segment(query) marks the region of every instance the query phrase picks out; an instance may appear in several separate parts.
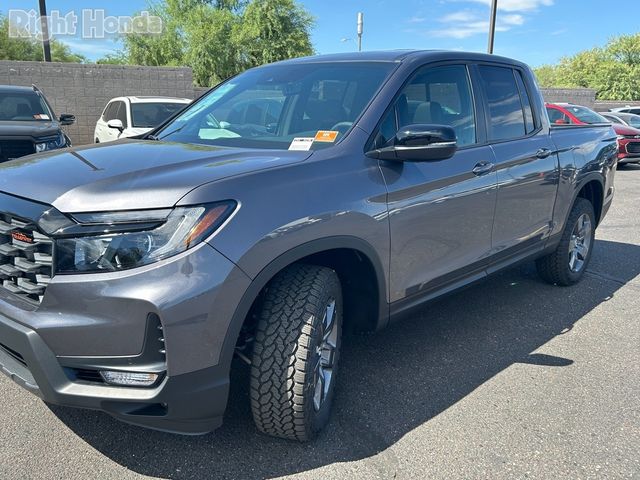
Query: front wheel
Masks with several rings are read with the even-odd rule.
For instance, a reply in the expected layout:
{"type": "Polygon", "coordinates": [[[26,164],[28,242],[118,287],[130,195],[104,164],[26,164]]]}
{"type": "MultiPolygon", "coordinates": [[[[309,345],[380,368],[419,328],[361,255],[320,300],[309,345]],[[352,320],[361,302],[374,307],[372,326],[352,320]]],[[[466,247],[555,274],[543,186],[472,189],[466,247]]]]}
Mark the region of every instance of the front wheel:
{"type": "Polygon", "coordinates": [[[259,315],[252,358],[251,375],[251,405],[254,420],[259,430],[269,435],[302,441],[310,440],[323,428],[328,421],[333,401],[341,343],[342,317],[342,293],[339,278],[333,270],[325,267],[298,264],[289,267],[274,278],[267,288],[259,315]]]}
{"type": "Polygon", "coordinates": [[[564,286],[572,285],[580,281],[586,270],[591,257],[595,240],[595,231],[596,221],[593,206],[589,201],[583,198],[577,198],[569,216],[559,244],[554,252],[537,260],[536,265],[539,275],[547,282],[564,286]]]}

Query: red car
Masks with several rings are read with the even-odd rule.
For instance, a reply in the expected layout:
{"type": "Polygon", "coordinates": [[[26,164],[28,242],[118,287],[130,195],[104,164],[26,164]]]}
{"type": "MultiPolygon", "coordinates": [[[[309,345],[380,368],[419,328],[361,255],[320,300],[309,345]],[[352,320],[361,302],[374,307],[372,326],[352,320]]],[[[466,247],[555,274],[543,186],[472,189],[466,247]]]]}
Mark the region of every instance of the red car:
{"type": "MultiPolygon", "coordinates": [[[[547,103],[546,108],[551,124],[580,124],[611,123],[609,120],[592,110],[586,107],[572,104],[558,103],[555,104],[547,103]]],[[[640,130],[629,126],[613,123],[613,127],[617,135],[619,148],[618,159],[618,163],[640,163],[640,130]]]]}

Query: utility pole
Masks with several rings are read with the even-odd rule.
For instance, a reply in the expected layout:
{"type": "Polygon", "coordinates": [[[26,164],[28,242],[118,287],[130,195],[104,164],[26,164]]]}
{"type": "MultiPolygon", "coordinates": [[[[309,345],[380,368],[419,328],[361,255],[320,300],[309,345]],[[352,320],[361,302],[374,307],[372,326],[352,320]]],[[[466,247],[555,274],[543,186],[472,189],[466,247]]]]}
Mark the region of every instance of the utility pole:
{"type": "Polygon", "coordinates": [[[363,23],[363,14],[362,12],[358,12],[357,17],[357,24],[358,46],[359,53],[362,49],[362,45],[363,23]]]}
{"type": "Polygon", "coordinates": [[[40,16],[41,29],[43,49],[44,59],[45,62],[50,62],[52,61],[49,35],[47,17],[46,0],[39,0],[40,16]]]}
{"type": "Polygon", "coordinates": [[[492,0],[491,8],[490,21],[489,29],[488,52],[489,54],[493,54],[494,46],[495,26],[496,22],[497,8],[497,0],[492,0]]]}

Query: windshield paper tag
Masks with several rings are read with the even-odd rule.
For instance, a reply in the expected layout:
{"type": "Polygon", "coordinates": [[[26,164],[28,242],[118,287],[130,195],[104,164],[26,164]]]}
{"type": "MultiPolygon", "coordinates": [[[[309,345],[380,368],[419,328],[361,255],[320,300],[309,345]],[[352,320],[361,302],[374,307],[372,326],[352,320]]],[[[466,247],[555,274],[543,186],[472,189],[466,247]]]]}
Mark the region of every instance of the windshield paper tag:
{"type": "Polygon", "coordinates": [[[335,142],[336,139],[339,133],[338,131],[318,131],[315,137],[315,141],[318,142],[335,142]]]}
{"type": "Polygon", "coordinates": [[[294,138],[289,147],[288,150],[306,151],[310,150],[311,146],[314,141],[314,138],[308,137],[297,137],[299,138],[294,138]]]}
{"type": "Polygon", "coordinates": [[[39,120],[50,120],[50,118],[48,115],[44,114],[35,114],[33,115],[34,119],[39,120]]]}

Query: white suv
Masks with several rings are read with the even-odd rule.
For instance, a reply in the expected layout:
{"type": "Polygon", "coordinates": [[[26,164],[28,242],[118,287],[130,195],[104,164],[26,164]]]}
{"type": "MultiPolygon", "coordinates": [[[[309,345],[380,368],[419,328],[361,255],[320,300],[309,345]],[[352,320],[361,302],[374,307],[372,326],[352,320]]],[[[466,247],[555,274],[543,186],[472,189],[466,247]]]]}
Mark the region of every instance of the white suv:
{"type": "Polygon", "coordinates": [[[121,138],[137,136],[148,132],[163,122],[175,113],[191,102],[191,100],[184,98],[140,96],[136,97],[118,97],[111,100],[106,106],[97,122],[94,135],[95,143],[103,143],[116,140],[121,138]]]}

